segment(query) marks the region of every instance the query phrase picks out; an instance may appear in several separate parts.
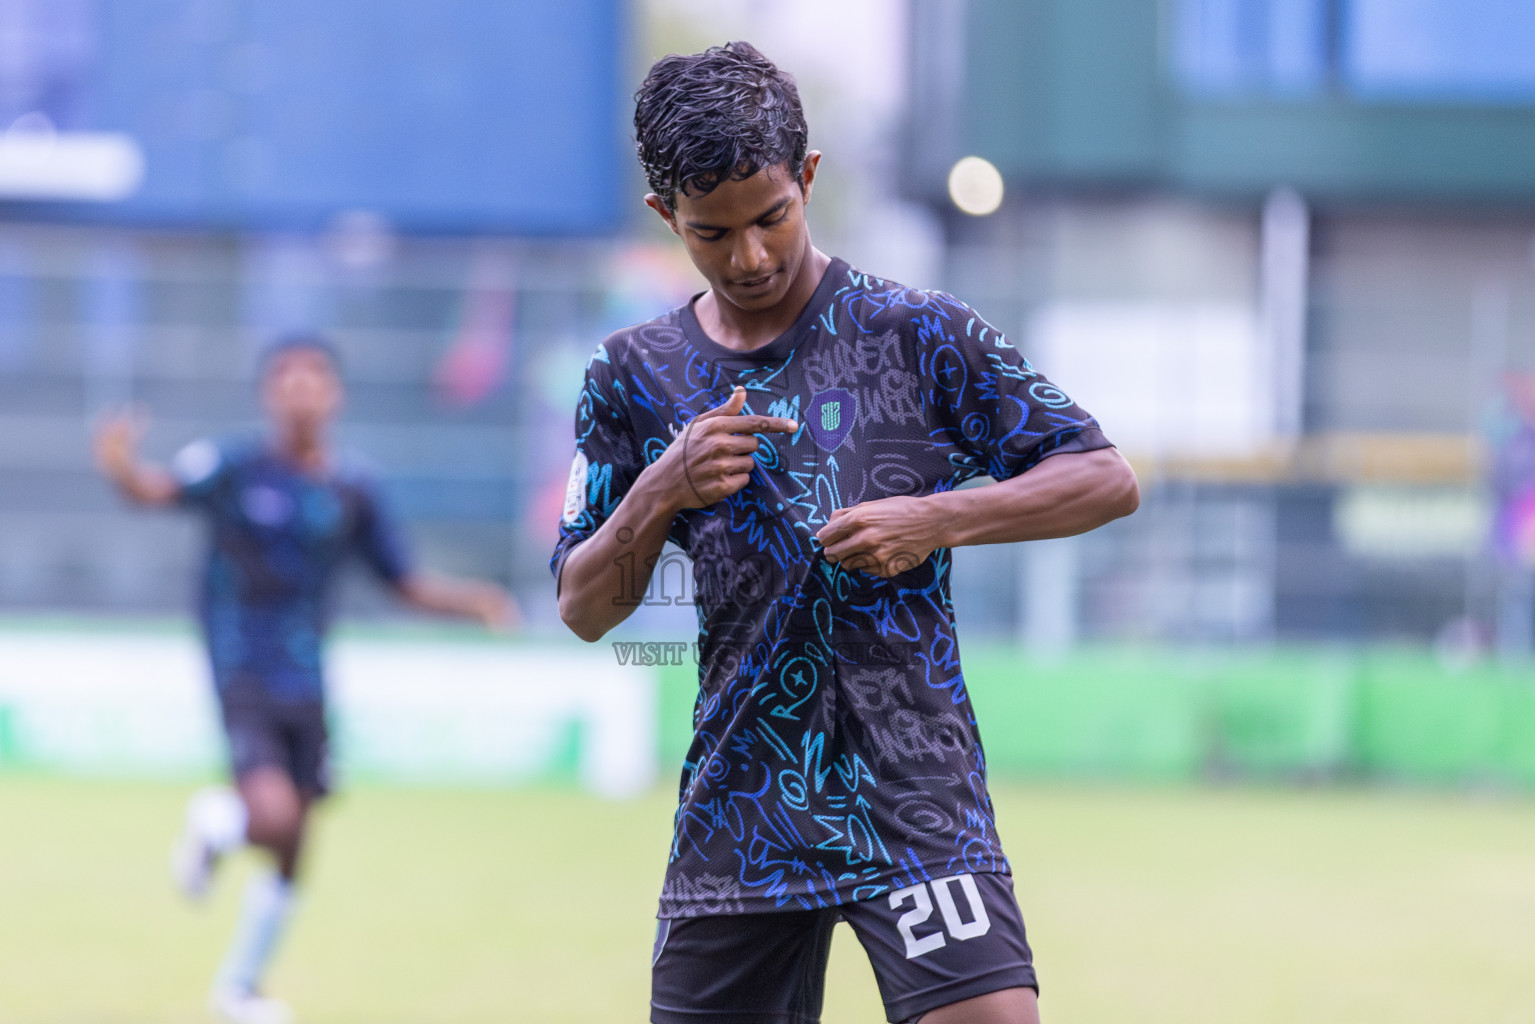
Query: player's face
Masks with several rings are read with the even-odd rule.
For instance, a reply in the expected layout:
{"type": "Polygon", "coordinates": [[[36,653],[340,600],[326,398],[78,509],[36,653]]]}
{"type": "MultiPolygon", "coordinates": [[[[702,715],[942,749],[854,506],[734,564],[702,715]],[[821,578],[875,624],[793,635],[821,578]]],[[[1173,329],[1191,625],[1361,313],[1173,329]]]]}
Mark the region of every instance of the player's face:
{"type": "Polygon", "coordinates": [[[667,210],[656,196],[646,198],[684,242],[690,258],[720,300],[748,312],[768,311],[784,300],[813,249],[804,210],[809,199],[820,153],[810,152],[800,176],[793,175],[786,164],[765,168],[744,180],[724,182],[706,195],[692,197],[679,193],[675,211],[667,210]]]}
{"type": "Polygon", "coordinates": [[[270,416],[280,425],[305,429],[314,429],[327,423],[339,411],[344,395],[343,387],[333,364],[325,353],[315,350],[295,349],[275,356],[267,370],[262,389],[263,402],[270,416]]]}

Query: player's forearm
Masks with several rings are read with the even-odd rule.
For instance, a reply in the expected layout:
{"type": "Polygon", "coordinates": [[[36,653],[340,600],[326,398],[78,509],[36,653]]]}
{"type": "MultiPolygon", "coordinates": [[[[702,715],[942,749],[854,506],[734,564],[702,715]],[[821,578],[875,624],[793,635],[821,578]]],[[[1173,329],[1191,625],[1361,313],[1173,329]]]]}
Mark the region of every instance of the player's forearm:
{"type": "Polygon", "coordinates": [[[138,504],[149,505],[167,505],[175,501],[180,485],[172,474],[164,468],[150,464],[131,463],[124,465],[103,465],[102,470],[107,479],[126,498],[138,504]]]}
{"type": "Polygon", "coordinates": [[[1019,476],[988,486],[934,494],[925,499],[932,512],[938,546],[944,547],[1029,541],[1082,534],[1135,511],[1140,500],[1135,474],[1115,448],[1079,453],[1067,453],[1050,457],[1019,476]]]}
{"type": "Polygon", "coordinates": [[[589,642],[595,642],[630,615],[645,592],[673,520],[682,507],[648,471],[642,472],[613,514],[593,536],[573,548],[563,563],[559,580],[559,607],[561,618],[576,635],[589,642]]]}
{"type": "Polygon", "coordinates": [[[505,602],[504,592],[492,584],[433,575],[415,574],[401,580],[397,586],[398,593],[405,602],[417,610],[439,614],[482,620],[490,619],[497,605],[505,602]]]}

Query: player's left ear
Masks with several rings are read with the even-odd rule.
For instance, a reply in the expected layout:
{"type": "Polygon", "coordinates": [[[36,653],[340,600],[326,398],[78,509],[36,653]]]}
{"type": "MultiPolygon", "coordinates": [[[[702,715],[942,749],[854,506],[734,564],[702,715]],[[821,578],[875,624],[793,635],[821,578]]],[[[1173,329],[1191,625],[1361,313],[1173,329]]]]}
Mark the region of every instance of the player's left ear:
{"type": "Polygon", "coordinates": [[[671,231],[680,237],[680,233],[676,221],[675,214],[656,193],[648,193],[645,197],[645,204],[655,211],[663,220],[671,231]]]}
{"type": "Polygon", "coordinates": [[[803,199],[807,205],[810,201],[821,153],[817,151],[809,151],[806,155],[800,177],[803,199]]]}

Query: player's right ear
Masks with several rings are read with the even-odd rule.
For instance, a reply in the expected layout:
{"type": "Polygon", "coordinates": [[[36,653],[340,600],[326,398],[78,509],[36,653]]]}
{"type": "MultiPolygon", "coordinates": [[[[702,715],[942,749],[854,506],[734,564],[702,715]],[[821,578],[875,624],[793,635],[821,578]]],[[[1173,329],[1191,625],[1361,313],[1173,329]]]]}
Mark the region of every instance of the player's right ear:
{"type": "Polygon", "coordinates": [[[680,235],[674,213],[656,193],[648,193],[645,198],[645,203],[659,215],[674,234],[680,235]]]}

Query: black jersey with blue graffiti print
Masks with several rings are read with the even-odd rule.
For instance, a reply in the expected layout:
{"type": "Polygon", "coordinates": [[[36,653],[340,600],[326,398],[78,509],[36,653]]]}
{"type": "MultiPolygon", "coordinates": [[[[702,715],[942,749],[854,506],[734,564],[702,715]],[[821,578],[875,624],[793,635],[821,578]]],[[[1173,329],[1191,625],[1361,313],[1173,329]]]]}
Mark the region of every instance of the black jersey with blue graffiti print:
{"type": "Polygon", "coordinates": [[[749,485],[724,501],[677,515],[668,536],[692,558],[699,625],[700,686],[659,915],[666,918],[820,907],[854,901],[959,872],[1009,872],[994,826],[982,748],[960,665],[949,586],[950,552],[944,549],[888,579],[827,562],[813,537],[834,510],[885,497],[943,492],[977,476],[1009,479],[1053,454],[1108,447],[1094,420],[1033,368],[1009,341],[958,299],[869,277],[834,259],[803,314],[786,334],[749,353],[724,348],[703,334],[691,304],[607,338],[589,364],[576,418],[577,450],[553,569],[612,514],[644,466],[654,461],[695,415],[726,400],[737,384],[747,388],[746,412],[791,417],[801,425],[794,435],[763,435],[749,485]]]}
{"type": "Polygon", "coordinates": [[[258,439],[230,442],[197,441],[183,449],[174,462],[180,503],[204,513],[209,525],[209,541],[198,608],[217,689],[221,697],[294,703],[323,699],[321,649],[334,582],[345,557],[356,552],[385,583],[396,583],[408,572],[405,550],[369,474],[351,459],[321,473],[304,472],[258,439]]]}

